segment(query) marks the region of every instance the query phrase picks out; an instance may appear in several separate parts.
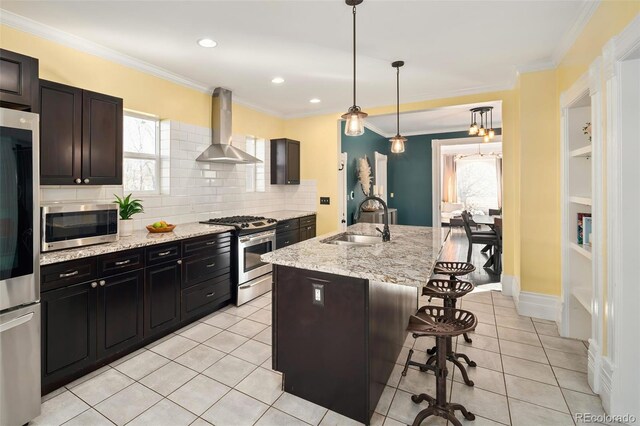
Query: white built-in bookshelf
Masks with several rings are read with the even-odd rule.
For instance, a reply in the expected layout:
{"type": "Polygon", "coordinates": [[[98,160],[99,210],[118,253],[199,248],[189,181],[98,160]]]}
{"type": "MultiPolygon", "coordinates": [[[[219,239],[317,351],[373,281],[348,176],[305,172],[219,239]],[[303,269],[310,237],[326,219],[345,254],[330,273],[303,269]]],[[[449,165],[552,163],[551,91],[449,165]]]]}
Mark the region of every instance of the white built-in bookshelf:
{"type": "Polygon", "coordinates": [[[601,236],[597,224],[598,217],[596,207],[598,200],[597,180],[601,168],[596,168],[599,152],[596,145],[600,129],[596,129],[599,122],[599,104],[594,107],[593,102],[600,102],[589,90],[589,78],[585,76],[561,97],[562,184],[562,280],[563,304],[560,331],[563,336],[587,340],[592,337],[594,301],[594,278],[596,274],[594,250],[601,236]],[[588,236],[583,223],[582,244],[578,237],[578,217],[581,213],[591,215],[591,230],[588,236]],[[591,136],[584,133],[584,127],[591,122],[591,136]]]}

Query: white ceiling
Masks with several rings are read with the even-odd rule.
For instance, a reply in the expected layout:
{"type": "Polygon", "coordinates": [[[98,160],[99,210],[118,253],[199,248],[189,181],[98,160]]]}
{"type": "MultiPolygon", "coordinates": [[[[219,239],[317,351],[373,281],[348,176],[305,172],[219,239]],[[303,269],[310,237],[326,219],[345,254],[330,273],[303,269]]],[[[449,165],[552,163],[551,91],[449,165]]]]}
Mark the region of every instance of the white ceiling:
{"type": "MultiPolygon", "coordinates": [[[[439,133],[468,130],[470,125],[470,109],[479,106],[493,106],[493,128],[500,128],[502,125],[502,113],[500,101],[494,101],[480,104],[470,104],[447,107],[429,110],[400,113],[400,133],[404,136],[439,133]]],[[[396,134],[397,128],[396,114],[384,114],[386,115],[369,116],[366,121],[366,126],[372,130],[386,137],[391,137],[396,134]]]]}
{"type": "MultiPolygon", "coordinates": [[[[307,1],[13,1],[2,0],[2,9],[33,20],[30,27],[41,34],[56,33],[45,25],[92,42],[127,56],[120,61],[135,65],[133,59],[145,62],[141,66],[160,74],[168,72],[183,78],[183,82],[205,90],[220,86],[230,88],[243,102],[287,117],[346,110],[351,104],[351,9],[341,0],[307,1]],[[204,36],[218,41],[218,47],[211,49],[200,48],[195,42],[204,36]],[[275,86],[270,81],[277,75],[287,80],[283,85],[275,86]],[[320,104],[308,103],[313,96],[322,99],[320,104]]],[[[366,0],[358,9],[358,103],[366,111],[367,107],[393,104],[395,100],[395,73],[390,64],[396,59],[407,62],[401,72],[401,101],[407,101],[510,88],[517,68],[549,67],[569,44],[593,11],[595,2],[590,0],[554,1],[444,1],[366,0]]],[[[15,26],[20,19],[3,12],[2,23],[15,26]]],[[[71,37],[65,40],[95,50],[71,37]]],[[[57,39],[65,39],[65,35],[57,33],[57,39]]]]}

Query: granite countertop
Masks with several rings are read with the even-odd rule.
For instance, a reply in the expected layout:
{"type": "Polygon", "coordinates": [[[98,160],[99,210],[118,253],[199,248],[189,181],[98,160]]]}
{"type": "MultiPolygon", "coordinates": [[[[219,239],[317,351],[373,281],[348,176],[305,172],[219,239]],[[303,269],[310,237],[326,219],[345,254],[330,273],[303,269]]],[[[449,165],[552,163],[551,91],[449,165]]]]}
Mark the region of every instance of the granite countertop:
{"type": "Polygon", "coordinates": [[[281,221],[303,217],[311,215],[316,215],[316,211],[307,211],[285,210],[275,211],[263,213],[260,213],[260,215],[268,218],[272,218],[281,221]]]}
{"type": "MultiPolygon", "coordinates": [[[[365,279],[373,281],[419,287],[424,286],[431,276],[433,267],[440,254],[442,246],[448,235],[448,229],[439,230],[435,228],[414,226],[390,225],[391,241],[368,247],[357,247],[322,243],[320,242],[341,232],[333,232],[262,255],[262,260],[274,264],[365,279]]],[[[376,224],[361,223],[347,227],[347,232],[368,235],[381,235],[375,231],[376,224]]]]}
{"type": "Polygon", "coordinates": [[[40,265],[42,266],[76,259],[100,255],[158,244],[200,236],[225,232],[234,230],[234,228],[229,226],[208,225],[197,223],[178,224],[174,231],[166,233],[158,233],[152,234],[145,230],[134,231],[133,235],[126,237],[122,237],[116,242],[100,244],[77,248],[41,253],[40,258],[40,265]]]}

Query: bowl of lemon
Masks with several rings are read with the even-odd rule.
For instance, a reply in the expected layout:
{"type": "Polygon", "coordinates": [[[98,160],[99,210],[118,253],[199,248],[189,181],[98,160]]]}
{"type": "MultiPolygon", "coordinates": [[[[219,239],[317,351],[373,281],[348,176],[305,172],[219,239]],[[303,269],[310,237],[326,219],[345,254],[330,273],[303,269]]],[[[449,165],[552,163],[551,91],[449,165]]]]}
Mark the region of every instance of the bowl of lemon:
{"type": "Polygon", "coordinates": [[[159,221],[147,226],[146,225],[147,230],[151,233],[164,233],[173,231],[176,226],[177,225],[169,224],[164,221],[159,221]]]}

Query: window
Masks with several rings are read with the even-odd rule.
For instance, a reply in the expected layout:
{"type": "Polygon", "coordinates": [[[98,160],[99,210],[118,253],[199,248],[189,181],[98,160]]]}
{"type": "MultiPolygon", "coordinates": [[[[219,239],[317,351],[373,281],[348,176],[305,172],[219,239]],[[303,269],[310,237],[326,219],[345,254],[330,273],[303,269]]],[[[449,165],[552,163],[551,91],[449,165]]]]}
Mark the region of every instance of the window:
{"type": "Polygon", "coordinates": [[[123,123],[123,143],[124,147],[123,176],[124,192],[130,192],[159,193],[160,171],[159,120],[152,117],[125,111],[123,123]]]}
{"type": "Polygon", "coordinates": [[[496,158],[462,158],[457,160],[456,165],[457,196],[458,202],[464,203],[465,207],[471,212],[478,211],[483,211],[486,215],[489,209],[498,209],[498,183],[496,158]]]}
{"type": "Polygon", "coordinates": [[[266,183],[265,170],[265,150],[266,143],[265,139],[251,137],[247,137],[245,148],[246,152],[262,161],[262,163],[250,164],[246,164],[246,192],[265,192],[266,183]]]}

